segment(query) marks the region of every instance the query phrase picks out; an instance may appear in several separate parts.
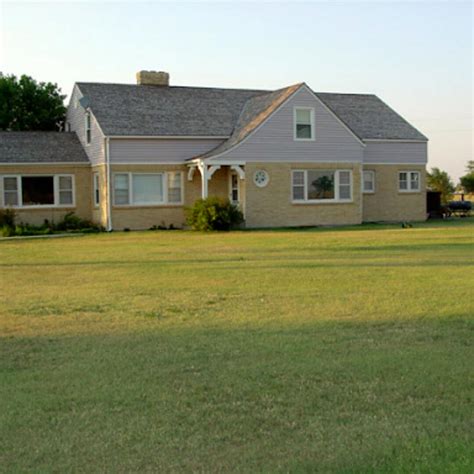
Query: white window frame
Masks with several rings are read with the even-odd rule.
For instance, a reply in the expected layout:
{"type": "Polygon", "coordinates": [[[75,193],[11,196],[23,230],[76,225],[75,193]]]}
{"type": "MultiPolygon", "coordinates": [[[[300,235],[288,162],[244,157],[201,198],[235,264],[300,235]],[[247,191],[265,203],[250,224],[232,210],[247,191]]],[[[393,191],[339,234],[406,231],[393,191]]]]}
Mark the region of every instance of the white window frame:
{"type": "Polygon", "coordinates": [[[163,171],[159,172],[122,172],[118,171],[113,173],[112,181],[113,185],[113,207],[144,207],[177,206],[182,206],[184,202],[183,200],[184,188],[184,180],[182,171],[177,170],[168,172],[163,171]],[[133,203],[133,175],[161,175],[163,180],[163,201],[151,203],[133,203]],[[128,204],[117,204],[115,201],[115,175],[128,175],[128,204]],[[168,202],[168,173],[172,172],[180,174],[180,179],[181,193],[179,202],[168,202]]]}
{"type": "Polygon", "coordinates": [[[401,170],[397,172],[398,188],[399,193],[420,193],[421,191],[421,175],[420,171],[414,170],[401,170]],[[400,174],[402,173],[406,173],[407,175],[407,189],[401,189],[400,186],[400,174]],[[413,173],[418,175],[418,188],[412,188],[411,179],[411,174],[413,173]]]}
{"type": "Polygon", "coordinates": [[[373,170],[363,170],[362,173],[362,190],[364,194],[374,194],[375,192],[375,171],[373,170]],[[373,185],[372,189],[367,190],[366,188],[365,190],[365,176],[364,176],[366,173],[371,175],[372,187],[373,185]]]}
{"type": "Polygon", "coordinates": [[[291,180],[290,186],[291,198],[291,202],[294,204],[320,204],[343,203],[352,203],[354,199],[353,178],[353,174],[351,169],[315,169],[308,168],[304,169],[293,169],[290,176],[291,180]],[[328,172],[334,172],[335,176],[334,181],[335,195],[335,199],[308,199],[307,178],[307,174],[309,171],[328,172]],[[304,199],[293,199],[293,175],[297,172],[304,172],[304,185],[298,187],[304,187],[304,199]],[[351,197],[350,199],[342,199],[339,197],[340,191],[340,172],[349,172],[351,197]]]}
{"type": "Polygon", "coordinates": [[[75,176],[72,174],[5,174],[0,176],[0,183],[1,203],[3,208],[10,207],[18,209],[35,209],[58,208],[72,208],[76,207],[75,184],[75,176]],[[54,204],[23,205],[22,186],[22,177],[53,177],[54,204]],[[11,205],[5,205],[4,196],[4,178],[16,178],[17,182],[17,199],[18,205],[13,206],[11,205]],[[68,204],[59,204],[59,179],[62,177],[71,178],[72,203],[68,204]]]}
{"type": "Polygon", "coordinates": [[[94,172],[96,173],[93,173],[93,199],[94,207],[97,207],[96,208],[100,206],[100,176],[98,172],[94,172]]]}
{"type": "Polygon", "coordinates": [[[86,145],[90,145],[91,144],[92,136],[92,124],[91,126],[92,119],[90,111],[85,112],[85,126],[84,124],[85,141],[86,145]]]}
{"type": "Polygon", "coordinates": [[[307,142],[315,141],[315,109],[312,107],[295,106],[293,110],[293,133],[294,141],[298,141],[307,142]],[[311,138],[297,138],[297,110],[310,110],[311,138]]]}

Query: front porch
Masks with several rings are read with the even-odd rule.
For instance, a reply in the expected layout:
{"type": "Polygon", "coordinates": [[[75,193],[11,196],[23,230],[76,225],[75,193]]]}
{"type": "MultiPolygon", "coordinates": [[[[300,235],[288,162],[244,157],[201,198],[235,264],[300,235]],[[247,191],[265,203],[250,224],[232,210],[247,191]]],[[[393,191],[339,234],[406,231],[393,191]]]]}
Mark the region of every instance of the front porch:
{"type": "Polygon", "coordinates": [[[204,199],[210,196],[215,196],[228,199],[245,213],[245,169],[243,163],[225,164],[211,164],[207,163],[203,160],[198,160],[188,165],[187,179],[190,183],[200,178],[201,198],[204,199]]]}

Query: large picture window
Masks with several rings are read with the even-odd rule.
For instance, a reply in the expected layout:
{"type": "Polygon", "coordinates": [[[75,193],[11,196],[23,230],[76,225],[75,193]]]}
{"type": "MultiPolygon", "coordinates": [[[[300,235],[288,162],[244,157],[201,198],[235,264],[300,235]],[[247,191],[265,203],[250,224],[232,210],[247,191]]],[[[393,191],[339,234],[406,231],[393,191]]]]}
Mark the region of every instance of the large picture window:
{"type": "Polygon", "coordinates": [[[182,203],[182,172],[168,172],[164,173],[116,173],[114,176],[114,205],[143,205],[148,206],[153,205],[178,204],[182,203]]]}
{"type": "Polygon", "coordinates": [[[352,172],[349,170],[292,170],[292,198],[293,202],[319,202],[352,201],[352,172]]]}
{"type": "Polygon", "coordinates": [[[294,108],[294,139],[303,141],[308,140],[314,140],[314,108],[294,108]]]}
{"type": "Polygon", "coordinates": [[[13,176],[3,176],[1,181],[4,207],[12,206],[16,207],[61,206],[74,206],[74,182],[72,175],[17,175],[13,176]]]}

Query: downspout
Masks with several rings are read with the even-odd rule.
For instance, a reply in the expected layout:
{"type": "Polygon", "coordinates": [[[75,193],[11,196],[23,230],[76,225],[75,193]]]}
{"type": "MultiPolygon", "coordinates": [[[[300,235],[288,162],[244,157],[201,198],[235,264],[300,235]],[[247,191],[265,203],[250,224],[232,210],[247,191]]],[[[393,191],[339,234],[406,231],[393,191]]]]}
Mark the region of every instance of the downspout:
{"type": "Polygon", "coordinates": [[[105,142],[106,164],[106,173],[107,177],[106,181],[107,185],[106,189],[107,195],[107,214],[106,212],[107,221],[106,230],[109,232],[113,230],[112,221],[112,217],[111,194],[111,179],[110,156],[110,152],[109,141],[110,141],[109,137],[105,137],[105,142]]]}

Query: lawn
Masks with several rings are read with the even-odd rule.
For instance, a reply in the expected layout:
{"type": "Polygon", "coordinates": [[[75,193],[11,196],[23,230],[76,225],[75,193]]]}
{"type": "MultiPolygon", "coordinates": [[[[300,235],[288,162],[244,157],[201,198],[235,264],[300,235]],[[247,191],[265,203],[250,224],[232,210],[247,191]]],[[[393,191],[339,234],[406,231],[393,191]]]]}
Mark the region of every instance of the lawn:
{"type": "Polygon", "coordinates": [[[340,229],[253,231],[209,235],[180,231],[137,232],[88,235],[83,237],[0,242],[1,287],[0,298],[0,471],[5,472],[131,472],[233,472],[472,473],[474,469],[473,434],[474,220],[419,224],[408,230],[397,226],[365,226],[340,229]]]}

